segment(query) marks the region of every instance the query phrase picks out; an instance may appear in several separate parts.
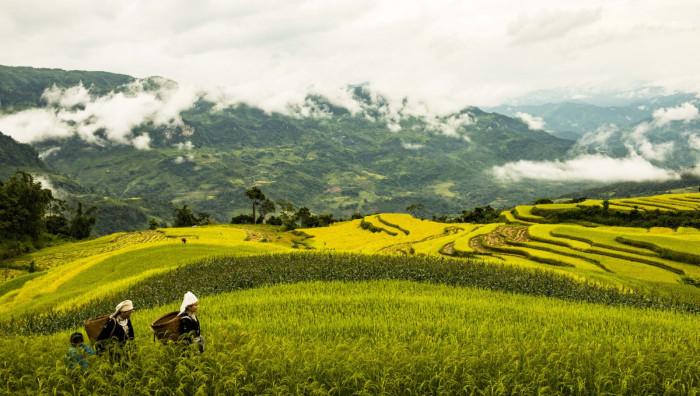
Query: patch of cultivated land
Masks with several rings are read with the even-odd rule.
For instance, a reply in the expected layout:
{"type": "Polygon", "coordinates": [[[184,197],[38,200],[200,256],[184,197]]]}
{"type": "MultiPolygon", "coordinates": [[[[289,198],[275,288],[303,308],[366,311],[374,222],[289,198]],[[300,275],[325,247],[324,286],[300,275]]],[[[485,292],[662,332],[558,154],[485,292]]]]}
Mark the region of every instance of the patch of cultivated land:
{"type": "MultiPolygon", "coordinates": [[[[8,288],[0,297],[0,314],[13,313],[50,308],[61,310],[85,303],[116,290],[120,290],[156,274],[209,257],[223,255],[245,255],[281,252],[290,249],[276,244],[243,241],[247,235],[245,230],[228,226],[164,229],[160,232],[138,232],[105,237],[87,243],[83,242],[67,244],[47,249],[48,253],[39,252],[31,256],[50,258],[54,264],[45,272],[23,283],[15,282],[16,287],[8,288]],[[55,263],[56,257],[64,257],[65,262],[61,264],[55,263]],[[187,243],[181,242],[184,237],[187,243]]],[[[18,260],[27,260],[22,257],[18,260]]]]}
{"type": "Polygon", "coordinates": [[[152,342],[148,324],[164,313],[176,309],[176,303],[135,313],[136,339],[133,358],[121,366],[111,364],[108,359],[91,359],[92,368],[78,377],[55,362],[64,354],[68,331],[49,336],[5,337],[0,342],[4,351],[10,355],[21,354],[22,359],[7,359],[0,370],[4,379],[1,390],[9,394],[45,394],[80,392],[118,394],[129,388],[133,395],[169,390],[190,394],[284,394],[295,393],[336,394],[444,394],[473,393],[502,394],[692,394],[698,391],[700,340],[700,319],[695,315],[610,307],[466,288],[393,281],[377,281],[364,283],[319,282],[269,287],[213,296],[202,296],[199,315],[207,340],[207,352],[182,359],[179,348],[152,342]]]}
{"type": "MultiPolygon", "coordinates": [[[[286,394],[290,393],[369,394],[385,393],[422,394],[477,392],[492,394],[697,394],[700,381],[700,231],[693,228],[639,228],[540,223],[542,210],[567,210],[567,203],[520,207],[503,213],[504,224],[439,223],[402,214],[380,214],[323,227],[286,232],[271,226],[210,226],[115,234],[90,241],[60,245],[15,259],[14,264],[34,261],[40,271],[19,276],[0,285],[0,344],[8,356],[22,356],[2,362],[0,394],[120,393],[123,389],[147,395],[166,388],[165,394],[286,394]],[[118,367],[105,359],[95,359],[89,372],[77,375],[61,363],[69,332],[89,317],[108,312],[120,300],[131,297],[140,309],[134,316],[137,332],[136,353],[127,366],[118,367]],[[202,298],[201,316],[207,340],[207,353],[182,359],[179,348],[152,343],[148,323],[177,307],[181,294],[190,289],[202,298]]],[[[682,211],[700,207],[700,194],[675,194],[666,196],[611,200],[611,207],[682,211]]],[[[585,201],[576,205],[601,205],[600,201],[585,201]]]]}

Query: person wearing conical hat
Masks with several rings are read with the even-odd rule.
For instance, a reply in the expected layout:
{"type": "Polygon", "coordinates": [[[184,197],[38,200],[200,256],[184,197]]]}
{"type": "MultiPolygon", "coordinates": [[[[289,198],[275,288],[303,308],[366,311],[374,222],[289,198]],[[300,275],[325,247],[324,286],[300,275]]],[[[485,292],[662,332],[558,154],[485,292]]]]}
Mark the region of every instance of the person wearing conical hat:
{"type": "Polygon", "coordinates": [[[196,314],[198,310],[198,299],[192,292],[188,291],[184,295],[178,316],[180,319],[180,337],[183,342],[189,345],[193,343],[197,344],[200,353],[204,351],[204,339],[201,335],[200,324],[196,314]]]}
{"type": "Polygon", "coordinates": [[[134,339],[134,332],[130,317],[135,309],[132,300],[124,300],[115,307],[115,312],[111,314],[109,318],[106,322],[97,338],[97,347],[98,353],[104,352],[110,344],[115,344],[123,348],[127,341],[134,339]]]}

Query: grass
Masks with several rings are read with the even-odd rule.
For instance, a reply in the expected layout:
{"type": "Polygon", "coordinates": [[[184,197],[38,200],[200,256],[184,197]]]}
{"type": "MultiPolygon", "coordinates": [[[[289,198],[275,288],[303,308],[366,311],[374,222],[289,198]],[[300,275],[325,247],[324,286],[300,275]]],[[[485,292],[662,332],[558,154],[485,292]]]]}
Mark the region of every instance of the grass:
{"type": "Polygon", "coordinates": [[[521,205],[515,207],[512,213],[514,217],[518,220],[529,223],[537,223],[544,222],[545,218],[537,215],[532,212],[533,208],[532,206],[525,205],[521,205]]]}
{"type": "Polygon", "coordinates": [[[557,224],[530,224],[527,228],[528,243],[507,242],[485,249],[474,249],[470,244],[474,238],[481,238],[480,247],[492,233],[498,233],[503,224],[448,224],[416,219],[406,214],[383,214],[365,217],[365,221],[391,231],[393,235],[382,232],[374,233],[360,227],[361,220],[337,223],[329,227],[305,229],[295,233],[281,232],[278,228],[267,226],[218,226],[164,229],[156,232],[122,233],[86,243],[62,245],[40,253],[47,257],[65,257],[68,261],[60,267],[30,281],[0,286],[0,313],[21,313],[51,308],[65,310],[97,300],[118,290],[122,290],[172,268],[215,255],[239,254],[244,255],[286,251],[291,247],[320,250],[374,254],[480,256],[489,261],[527,268],[539,268],[621,288],[630,288],[681,299],[693,303],[700,303],[700,289],[692,279],[700,279],[700,266],[683,263],[659,253],[659,249],[669,249],[670,245],[654,248],[621,240],[620,236],[642,243],[649,241],[668,241],[688,250],[693,250],[692,240],[700,239],[700,232],[694,229],[673,230],[666,228],[588,227],[557,224]],[[78,251],[86,256],[77,259],[74,254],[78,251]],[[181,243],[182,237],[187,239],[186,246],[181,243]]]}
{"type": "Polygon", "coordinates": [[[394,394],[625,394],[696,394],[700,389],[700,320],[697,315],[601,306],[475,289],[397,281],[378,281],[361,283],[319,282],[275,286],[212,296],[200,295],[200,317],[207,342],[207,352],[180,358],[180,349],[152,343],[148,324],[161,315],[176,308],[176,303],[137,312],[133,318],[136,335],[133,358],[125,366],[113,365],[106,359],[92,359],[92,368],[85,373],[75,373],[59,362],[67,347],[68,331],[48,336],[3,337],[0,343],[6,354],[19,357],[0,362],[1,394],[59,394],[90,393],[113,394],[394,394]]]}
{"type": "Polygon", "coordinates": [[[121,249],[127,247],[132,247],[136,244],[144,244],[164,240],[164,235],[155,231],[144,231],[128,233],[121,232],[86,241],[60,244],[9,260],[12,264],[27,265],[32,261],[34,261],[38,269],[43,270],[88,256],[104,253],[121,249]]]}
{"type": "Polygon", "coordinates": [[[82,305],[77,305],[66,311],[53,309],[36,311],[19,315],[6,315],[0,322],[0,333],[46,333],[73,327],[87,318],[110,312],[118,301],[131,298],[140,308],[151,307],[181,299],[181,288],[204,294],[214,294],[280,283],[294,283],[314,280],[325,281],[362,281],[394,279],[474,287],[518,293],[555,297],[560,299],[639,307],[653,307],[693,312],[700,312],[700,305],[668,297],[660,297],[593,283],[584,277],[578,278],[539,269],[535,270],[506,263],[502,266],[471,259],[449,259],[427,256],[415,257],[300,252],[293,254],[211,258],[154,275],[82,305]]]}
{"type": "Polygon", "coordinates": [[[407,214],[396,214],[389,213],[364,217],[364,221],[379,229],[387,230],[389,232],[372,232],[361,227],[362,220],[335,223],[328,227],[300,229],[301,231],[312,236],[309,242],[310,246],[320,250],[349,251],[367,253],[375,253],[400,252],[404,254],[408,251],[419,251],[424,254],[439,254],[440,249],[448,242],[438,246],[439,242],[431,242],[441,238],[451,238],[453,229],[472,229],[476,225],[466,224],[449,224],[417,219],[407,214]],[[426,245],[431,247],[426,249],[426,245]]]}
{"type": "Polygon", "coordinates": [[[417,254],[421,254],[438,255],[443,254],[445,247],[449,244],[453,244],[460,238],[467,235],[480,227],[479,225],[473,224],[461,224],[453,227],[446,227],[443,231],[443,233],[422,242],[413,243],[412,246],[417,254]]]}
{"type": "Polygon", "coordinates": [[[687,239],[686,244],[690,243],[696,234],[693,230],[683,230],[679,233],[666,228],[642,229],[615,227],[600,227],[594,228],[577,226],[545,225],[535,225],[528,228],[528,233],[537,245],[542,244],[548,250],[562,254],[576,254],[596,261],[610,271],[604,276],[596,276],[590,273],[581,275],[607,283],[644,290],[650,293],[676,296],[687,301],[700,302],[700,290],[694,280],[700,279],[700,266],[686,264],[680,261],[673,261],[645,246],[626,243],[624,238],[658,240],[669,238],[687,239]]]}
{"type": "Polygon", "coordinates": [[[681,234],[663,235],[627,235],[619,237],[617,241],[626,245],[644,248],[654,251],[663,257],[673,260],[696,265],[700,264],[700,234],[679,233],[681,234]]]}
{"type": "Polygon", "coordinates": [[[81,243],[64,245],[51,249],[51,257],[65,256],[68,261],[62,265],[51,268],[42,276],[24,281],[20,288],[3,285],[1,290],[8,289],[6,293],[0,294],[0,313],[35,311],[50,308],[62,310],[81,305],[105,295],[133,284],[163,271],[216,255],[245,255],[287,251],[281,245],[242,241],[246,236],[246,231],[228,226],[209,227],[164,229],[162,233],[148,233],[162,236],[145,242],[140,239],[145,233],[120,234],[116,236],[103,238],[90,244],[93,250],[82,249],[86,244],[81,243]],[[80,251],[87,256],[74,260],[73,250],[80,251]],[[180,238],[187,238],[188,242],[184,245],[180,238]]]}
{"type": "MultiPolygon", "coordinates": [[[[0,394],[154,394],[378,394],[434,394],[449,393],[518,394],[700,394],[700,318],[700,266],[687,263],[700,239],[697,229],[600,227],[560,224],[493,224],[447,224],[417,219],[401,213],[367,216],[364,220],[393,234],[362,229],[361,219],[287,234],[269,226],[213,226],[118,234],[86,242],[62,245],[34,253],[32,259],[50,269],[0,283],[0,345],[11,358],[0,362],[0,394]],[[92,369],[84,375],[67,369],[59,360],[65,352],[67,335],[86,318],[111,311],[117,301],[131,297],[137,306],[135,356],[126,367],[116,367],[106,360],[94,360],[92,369]],[[176,308],[184,291],[192,290],[201,297],[203,327],[208,351],[183,360],[178,349],[150,342],[149,322],[176,308]],[[292,246],[314,248],[291,254],[266,254],[290,252],[292,246]],[[469,245],[473,238],[479,238],[479,250],[469,245]],[[685,254],[686,261],[663,253],[685,254]],[[470,258],[445,258],[446,253],[470,258]]],[[[530,207],[518,215],[536,216],[530,207]]]]}
{"type": "MultiPolygon", "coordinates": [[[[657,256],[654,252],[647,249],[637,248],[620,243],[615,239],[620,235],[620,231],[627,231],[628,233],[633,229],[620,230],[620,227],[601,227],[593,228],[577,226],[560,226],[550,231],[550,234],[555,237],[571,239],[586,243],[590,245],[637,254],[651,256],[657,256]]],[[[646,230],[640,228],[639,232],[645,232],[646,230]]]]}
{"type": "MultiPolygon", "coordinates": [[[[690,193],[688,194],[667,194],[648,197],[628,198],[612,199],[608,200],[610,210],[620,212],[628,212],[636,208],[643,211],[654,211],[658,210],[662,212],[683,211],[689,211],[700,210],[700,194],[696,193],[690,193]]],[[[581,207],[598,206],[603,206],[603,200],[599,199],[589,199],[576,203],[560,203],[529,205],[520,205],[515,208],[514,218],[520,220],[538,223],[544,221],[538,215],[554,212],[575,210],[581,207]]]]}

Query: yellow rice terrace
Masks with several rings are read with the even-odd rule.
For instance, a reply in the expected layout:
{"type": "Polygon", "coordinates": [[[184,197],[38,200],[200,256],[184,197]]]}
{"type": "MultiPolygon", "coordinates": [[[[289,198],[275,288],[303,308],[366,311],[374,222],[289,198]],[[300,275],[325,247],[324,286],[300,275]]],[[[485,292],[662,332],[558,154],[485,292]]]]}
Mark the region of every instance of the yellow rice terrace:
{"type": "Polygon", "coordinates": [[[699,394],[700,384],[700,230],[675,224],[700,209],[700,194],[673,194],[653,197],[520,206],[502,213],[497,223],[432,222],[401,213],[383,213],[321,227],[283,231],[281,227],[264,225],[218,225],[114,234],[89,241],[57,245],[5,261],[14,270],[0,286],[0,342],[6,357],[0,363],[0,394],[496,394],[629,394],[699,394]],[[107,335],[124,334],[123,344],[100,345],[99,334],[84,333],[85,320],[105,320],[107,335]],[[151,324],[168,314],[179,319],[169,331],[188,338],[154,335],[151,324]],[[626,215],[640,226],[623,227],[615,223],[626,215]],[[667,221],[669,225],[641,226],[650,219],[667,221]],[[182,323],[197,323],[180,334],[182,323]],[[36,271],[21,272],[31,262],[36,271]]]}

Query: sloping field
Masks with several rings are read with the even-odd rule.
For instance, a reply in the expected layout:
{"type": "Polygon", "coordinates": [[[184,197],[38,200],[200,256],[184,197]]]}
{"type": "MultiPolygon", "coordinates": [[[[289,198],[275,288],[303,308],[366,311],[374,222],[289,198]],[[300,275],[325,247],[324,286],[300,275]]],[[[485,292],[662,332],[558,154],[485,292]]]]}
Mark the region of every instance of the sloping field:
{"type": "Polygon", "coordinates": [[[89,243],[67,244],[51,248],[50,252],[36,255],[54,260],[62,256],[66,261],[61,265],[55,264],[47,271],[24,282],[15,282],[17,287],[9,288],[0,296],[0,314],[8,312],[18,313],[28,310],[39,310],[51,308],[61,310],[83,304],[113,291],[122,289],[158,273],[208,257],[222,255],[246,255],[279,252],[289,249],[276,244],[249,242],[244,241],[247,231],[230,226],[212,226],[206,227],[165,229],[161,232],[140,232],[104,237],[89,243]],[[184,237],[187,243],[181,242],[184,237]]]}
{"type": "MultiPolygon", "coordinates": [[[[461,257],[472,256],[482,257],[487,260],[532,268],[541,268],[623,288],[643,289],[664,295],[682,295],[685,300],[700,303],[700,288],[691,285],[694,279],[700,280],[700,266],[692,264],[695,257],[692,252],[700,241],[700,234],[694,229],[682,229],[677,232],[668,228],[586,227],[577,225],[537,224],[518,220],[509,224],[500,223],[481,225],[456,224],[452,225],[414,219],[407,215],[381,215],[367,217],[364,221],[392,232],[372,232],[361,227],[360,220],[337,224],[327,228],[302,230],[313,236],[312,243],[315,248],[349,252],[444,255],[461,257]],[[670,246],[676,246],[676,252],[687,254],[684,259],[661,253],[670,251],[670,246]],[[652,248],[648,243],[659,240],[659,245],[652,248]]],[[[528,217],[528,211],[520,214],[528,217]]]]}
{"type": "Polygon", "coordinates": [[[578,254],[597,262],[609,271],[609,278],[634,287],[645,286],[656,292],[665,294],[682,293],[695,302],[700,296],[699,288],[684,284],[689,279],[700,279],[700,266],[691,264],[692,252],[700,241],[698,234],[691,230],[682,230],[678,232],[668,229],[657,228],[649,230],[637,228],[613,227],[586,227],[570,225],[537,225],[529,227],[528,232],[533,240],[543,244],[551,251],[559,251],[565,254],[578,254]],[[680,261],[674,254],[684,255],[680,261]],[[657,244],[665,246],[662,249],[657,244]]]}
{"type": "Polygon", "coordinates": [[[621,243],[630,246],[634,246],[647,249],[655,252],[663,257],[682,262],[696,265],[700,265],[700,234],[696,233],[680,232],[681,233],[642,235],[621,235],[617,240],[621,243]]]}
{"type": "Polygon", "coordinates": [[[518,220],[528,223],[538,223],[544,221],[544,218],[535,214],[532,212],[533,208],[532,206],[524,205],[514,207],[512,214],[518,220]]]}
{"type": "Polygon", "coordinates": [[[502,224],[496,223],[494,224],[487,224],[474,229],[470,232],[461,236],[455,240],[454,247],[454,251],[460,254],[474,254],[483,251],[478,244],[473,244],[473,240],[478,237],[493,232],[502,224]]]}
{"type": "Polygon", "coordinates": [[[163,233],[154,231],[139,231],[141,232],[121,233],[117,233],[105,236],[92,240],[72,243],[69,250],[63,245],[49,247],[27,255],[22,256],[12,261],[18,264],[28,264],[33,260],[39,270],[43,270],[72,261],[89,256],[105,253],[137,245],[146,244],[165,240],[165,236],[163,233]]]}
{"type": "MultiPolygon", "coordinates": [[[[334,224],[329,227],[302,229],[290,233],[263,226],[216,226],[166,229],[131,233],[120,233],[90,241],[57,246],[23,257],[18,260],[33,260],[47,271],[21,277],[14,281],[0,285],[0,313],[33,311],[51,308],[60,311],[85,304],[176,267],[216,255],[252,255],[288,251],[292,246],[323,251],[465,257],[480,257],[489,261],[531,268],[539,268],[617,287],[640,289],[668,296],[680,296],[685,301],[700,303],[700,231],[688,227],[675,230],[669,228],[587,227],[576,225],[530,223],[523,220],[513,223],[478,224],[444,223],[418,219],[406,214],[387,213],[334,224]]],[[[646,199],[667,202],[700,200],[700,194],[673,194],[646,199]]],[[[531,206],[519,206],[513,213],[534,221],[531,206]]]]}
{"type": "MultiPolygon", "coordinates": [[[[636,209],[642,211],[658,211],[663,212],[686,211],[691,211],[700,210],[700,193],[693,193],[691,194],[669,194],[647,197],[626,198],[612,199],[609,200],[609,210],[613,211],[626,212],[636,209]]],[[[514,208],[513,217],[517,220],[538,223],[544,220],[540,215],[546,214],[548,212],[554,212],[570,210],[575,210],[579,208],[593,206],[603,207],[603,200],[593,199],[589,199],[584,201],[576,203],[563,203],[528,205],[521,205],[514,208]]]]}
{"type": "Polygon", "coordinates": [[[477,225],[457,223],[449,224],[417,219],[407,214],[381,214],[346,222],[336,223],[328,227],[300,229],[300,231],[312,236],[310,240],[310,245],[317,249],[323,249],[369,253],[395,253],[408,254],[409,252],[438,255],[443,247],[465,233],[474,229],[477,225]],[[375,230],[363,228],[362,222],[375,226],[375,230]]]}
{"type": "Polygon", "coordinates": [[[110,364],[109,359],[91,358],[91,370],[79,374],[56,362],[65,352],[68,331],[49,336],[3,337],[0,343],[6,354],[23,358],[6,360],[0,368],[0,392],[8,394],[121,394],[126,388],[135,394],[171,393],[196,394],[449,394],[472,393],[499,394],[694,394],[698,392],[700,341],[700,321],[697,315],[601,306],[473,289],[395,281],[380,281],[364,283],[305,283],[270,287],[213,296],[201,296],[199,316],[207,342],[205,353],[182,355],[182,348],[152,342],[148,324],[166,312],[177,309],[177,303],[134,313],[135,337],[133,357],[124,366],[110,364]]]}

